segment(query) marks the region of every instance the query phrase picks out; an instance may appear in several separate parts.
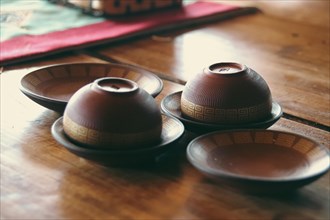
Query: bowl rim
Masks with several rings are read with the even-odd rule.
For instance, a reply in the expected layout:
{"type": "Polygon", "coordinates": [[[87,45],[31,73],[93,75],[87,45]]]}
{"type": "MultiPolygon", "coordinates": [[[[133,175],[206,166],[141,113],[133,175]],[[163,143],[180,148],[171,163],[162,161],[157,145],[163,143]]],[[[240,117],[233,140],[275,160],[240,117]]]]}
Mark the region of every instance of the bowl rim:
{"type": "Polygon", "coordinates": [[[139,89],[139,88],[138,84],[134,81],[129,79],[118,77],[102,77],[97,79],[92,83],[98,90],[108,93],[117,94],[126,93],[130,93],[134,92],[139,89]],[[117,90],[104,88],[101,84],[107,81],[124,82],[130,86],[130,88],[126,90],[117,90]]]}
{"type": "MultiPolygon", "coordinates": [[[[154,78],[154,80],[158,82],[159,85],[158,88],[153,92],[149,94],[155,97],[162,91],[164,86],[163,82],[157,75],[150,71],[139,67],[127,64],[113,63],[81,62],[74,62],[72,63],[66,63],[50,65],[44,66],[40,68],[31,71],[25,74],[21,77],[20,82],[19,88],[22,92],[28,96],[31,96],[37,99],[51,103],[60,104],[67,104],[68,101],[61,99],[44,96],[32,91],[24,86],[24,83],[27,77],[39,71],[51,68],[70,66],[80,66],[78,65],[85,66],[83,65],[90,66],[115,66],[125,68],[134,69],[134,70],[142,72],[142,74],[150,77],[154,78]]],[[[99,76],[95,79],[100,78],[99,76]]]]}
{"type": "MultiPolygon", "coordinates": [[[[133,154],[146,153],[156,151],[165,148],[177,140],[183,135],[184,131],[184,126],[181,121],[171,116],[163,114],[161,115],[165,117],[178,125],[180,128],[179,132],[167,139],[162,138],[160,143],[150,146],[142,148],[134,149],[118,150],[118,148],[114,150],[113,149],[97,148],[93,148],[82,146],[78,144],[74,143],[68,138],[64,132],[63,127],[63,116],[57,119],[53,124],[51,128],[51,133],[54,139],[63,146],[67,149],[76,152],[83,152],[84,154],[103,155],[126,155],[133,154]]],[[[164,122],[163,125],[164,127],[164,122]]]]}
{"type": "Polygon", "coordinates": [[[215,75],[224,77],[227,76],[231,76],[243,73],[248,72],[250,71],[250,67],[249,69],[246,65],[236,62],[217,62],[210,65],[205,68],[204,69],[205,73],[208,74],[215,74],[215,75]],[[227,73],[220,73],[213,70],[214,67],[218,67],[216,66],[238,66],[239,68],[239,70],[233,72],[227,73]]]}
{"type": "Polygon", "coordinates": [[[207,133],[203,135],[197,137],[190,141],[187,147],[186,152],[186,156],[189,162],[196,168],[202,172],[216,178],[224,178],[236,180],[254,181],[263,182],[270,182],[277,183],[290,182],[301,181],[315,177],[320,176],[324,174],[329,170],[330,166],[330,162],[329,161],[328,166],[324,167],[316,172],[312,173],[308,175],[297,176],[277,177],[265,177],[253,176],[237,174],[227,171],[220,169],[213,168],[209,166],[201,166],[200,164],[192,152],[191,153],[194,144],[201,139],[210,136],[218,134],[234,133],[243,132],[267,132],[287,134],[297,136],[308,140],[316,144],[316,148],[317,147],[327,155],[328,159],[330,159],[330,150],[321,144],[311,138],[295,133],[291,132],[272,129],[235,129],[237,130],[216,131],[207,133]]]}

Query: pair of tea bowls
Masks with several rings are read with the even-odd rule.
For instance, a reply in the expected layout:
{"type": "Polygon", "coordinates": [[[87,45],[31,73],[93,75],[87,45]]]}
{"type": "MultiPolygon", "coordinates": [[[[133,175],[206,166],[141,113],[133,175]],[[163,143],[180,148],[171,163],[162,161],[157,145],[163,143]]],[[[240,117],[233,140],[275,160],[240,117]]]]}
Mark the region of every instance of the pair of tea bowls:
{"type": "Polygon", "coordinates": [[[185,124],[187,129],[204,133],[210,131],[229,129],[256,128],[266,128],[272,125],[281,117],[282,113],[280,105],[273,100],[269,87],[265,80],[255,71],[242,64],[229,62],[222,62],[213,64],[204,69],[189,80],[184,87],[183,91],[174,93],[169,95],[162,100],[161,107],[164,112],[179,119],[185,124]]]}
{"type": "Polygon", "coordinates": [[[63,145],[70,151],[82,157],[99,162],[103,164],[116,165],[126,165],[134,163],[142,163],[162,153],[183,134],[184,128],[180,121],[170,116],[162,115],[153,97],[143,89],[138,86],[135,82],[128,79],[116,77],[105,77],[97,79],[93,82],[79,89],[70,99],[66,107],[62,118],[55,122],[52,128],[52,133],[55,139],[63,145]]]}
{"type": "Polygon", "coordinates": [[[262,77],[252,70],[243,65],[235,63],[218,63],[210,66],[187,83],[183,91],[169,95],[162,100],[161,107],[166,114],[161,113],[153,97],[143,89],[139,87],[137,83],[128,79],[117,77],[110,77],[98,78],[93,82],[80,88],[69,100],[64,111],[63,117],[59,118],[52,126],[52,133],[55,139],[69,151],[81,157],[104,165],[119,166],[133,166],[152,162],[175,145],[184,132],[183,122],[187,124],[186,128],[194,127],[198,130],[204,132],[211,130],[217,131],[202,135],[190,141],[187,147],[187,159],[194,167],[213,179],[242,190],[250,192],[263,192],[289,190],[302,186],[316,180],[329,169],[329,151],[325,148],[307,138],[288,133],[268,130],[237,130],[237,128],[263,128],[269,126],[278,120],[282,113],[280,106],[272,100],[271,93],[268,86],[262,77]],[[234,131],[220,131],[234,128],[234,131]]]}

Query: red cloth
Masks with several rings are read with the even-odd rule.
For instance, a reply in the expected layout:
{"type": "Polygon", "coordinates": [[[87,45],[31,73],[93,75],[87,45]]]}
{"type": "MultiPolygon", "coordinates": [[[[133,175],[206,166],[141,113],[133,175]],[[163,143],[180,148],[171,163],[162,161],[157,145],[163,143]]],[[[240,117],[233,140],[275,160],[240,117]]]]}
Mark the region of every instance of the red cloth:
{"type": "Polygon", "coordinates": [[[138,35],[155,33],[166,29],[179,27],[190,24],[198,23],[202,19],[215,17],[217,15],[224,15],[228,12],[239,11],[239,7],[209,2],[197,2],[178,9],[165,10],[145,15],[130,17],[124,20],[109,20],[81,27],[39,35],[29,35],[19,36],[0,43],[0,61],[3,65],[6,64],[29,59],[67,50],[71,49],[80,48],[107,43],[129,37],[138,36],[138,35]]]}

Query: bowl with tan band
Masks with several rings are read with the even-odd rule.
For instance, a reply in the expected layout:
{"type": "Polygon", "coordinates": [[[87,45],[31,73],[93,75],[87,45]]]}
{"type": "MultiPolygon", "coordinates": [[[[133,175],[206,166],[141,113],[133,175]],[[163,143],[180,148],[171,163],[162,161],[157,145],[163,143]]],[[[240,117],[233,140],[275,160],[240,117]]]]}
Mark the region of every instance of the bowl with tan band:
{"type": "Polygon", "coordinates": [[[205,123],[220,124],[244,124],[262,121],[270,117],[272,106],[272,99],[271,92],[266,82],[261,75],[252,69],[242,64],[236,63],[225,62],[221,63],[216,63],[209,66],[189,80],[184,87],[181,98],[181,110],[184,117],[197,121],[205,123]]]}
{"type": "Polygon", "coordinates": [[[162,127],[162,119],[160,111],[154,99],[151,95],[141,88],[133,81],[127,79],[114,77],[105,77],[96,80],[92,83],[85,86],[78,90],[70,99],[64,112],[63,119],[63,126],[65,134],[74,142],[84,146],[99,148],[116,149],[132,149],[157,143],[160,139],[162,127]]]}

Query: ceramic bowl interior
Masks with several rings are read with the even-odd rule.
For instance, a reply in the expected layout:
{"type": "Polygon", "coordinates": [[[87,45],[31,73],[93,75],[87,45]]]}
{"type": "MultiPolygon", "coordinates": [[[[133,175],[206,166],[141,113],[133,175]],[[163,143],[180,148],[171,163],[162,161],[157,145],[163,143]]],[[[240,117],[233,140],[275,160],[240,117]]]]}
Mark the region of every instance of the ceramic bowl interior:
{"type": "Polygon", "coordinates": [[[125,166],[131,166],[131,165],[148,163],[154,161],[156,157],[164,153],[175,145],[184,132],[184,127],[182,123],[177,119],[173,117],[162,114],[163,125],[162,132],[160,140],[157,144],[150,146],[141,146],[137,149],[127,150],[114,150],[102,149],[90,148],[83,146],[74,143],[68,138],[63,129],[63,117],[56,120],[52,126],[51,132],[55,140],[69,151],[78,156],[104,165],[125,166]]]}
{"type": "Polygon", "coordinates": [[[156,97],[161,91],[163,87],[163,84],[161,79],[149,71],[136,67],[127,65],[115,64],[91,63],[73,63],[71,64],[64,64],[45,67],[31,72],[25,75],[21,80],[21,91],[31,99],[41,105],[58,112],[63,112],[69,99],[77,90],[85,85],[90,83],[99,78],[104,77],[116,77],[125,78],[136,82],[140,88],[142,88],[154,97],[156,97]]]}
{"type": "Polygon", "coordinates": [[[325,173],[329,170],[329,150],[314,141],[310,139],[296,134],[272,130],[236,130],[238,131],[218,132],[210,133],[195,139],[188,145],[187,152],[187,156],[190,162],[200,171],[213,178],[227,183],[243,190],[271,191],[284,190],[300,187],[315,180],[325,173]]]}
{"type": "Polygon", "coordinates": [[[274,124],[278,120],[279,120],[283,113],[280,105],[273,101],[273,105],[270,117],[262,121],[252,123],[240,124],[223,124],[205,123],[197,121],[184,117],[181,110],[181,97],[182,91],[178,91],[180,92],[175,92],[164,97],[161,103],[161,110],[165,113],[172,116],[177,118],[184,123],[186,129],[199,133],[204,133],[218,130],[231,129],[255,128],[267,128],[274,124]]]}

